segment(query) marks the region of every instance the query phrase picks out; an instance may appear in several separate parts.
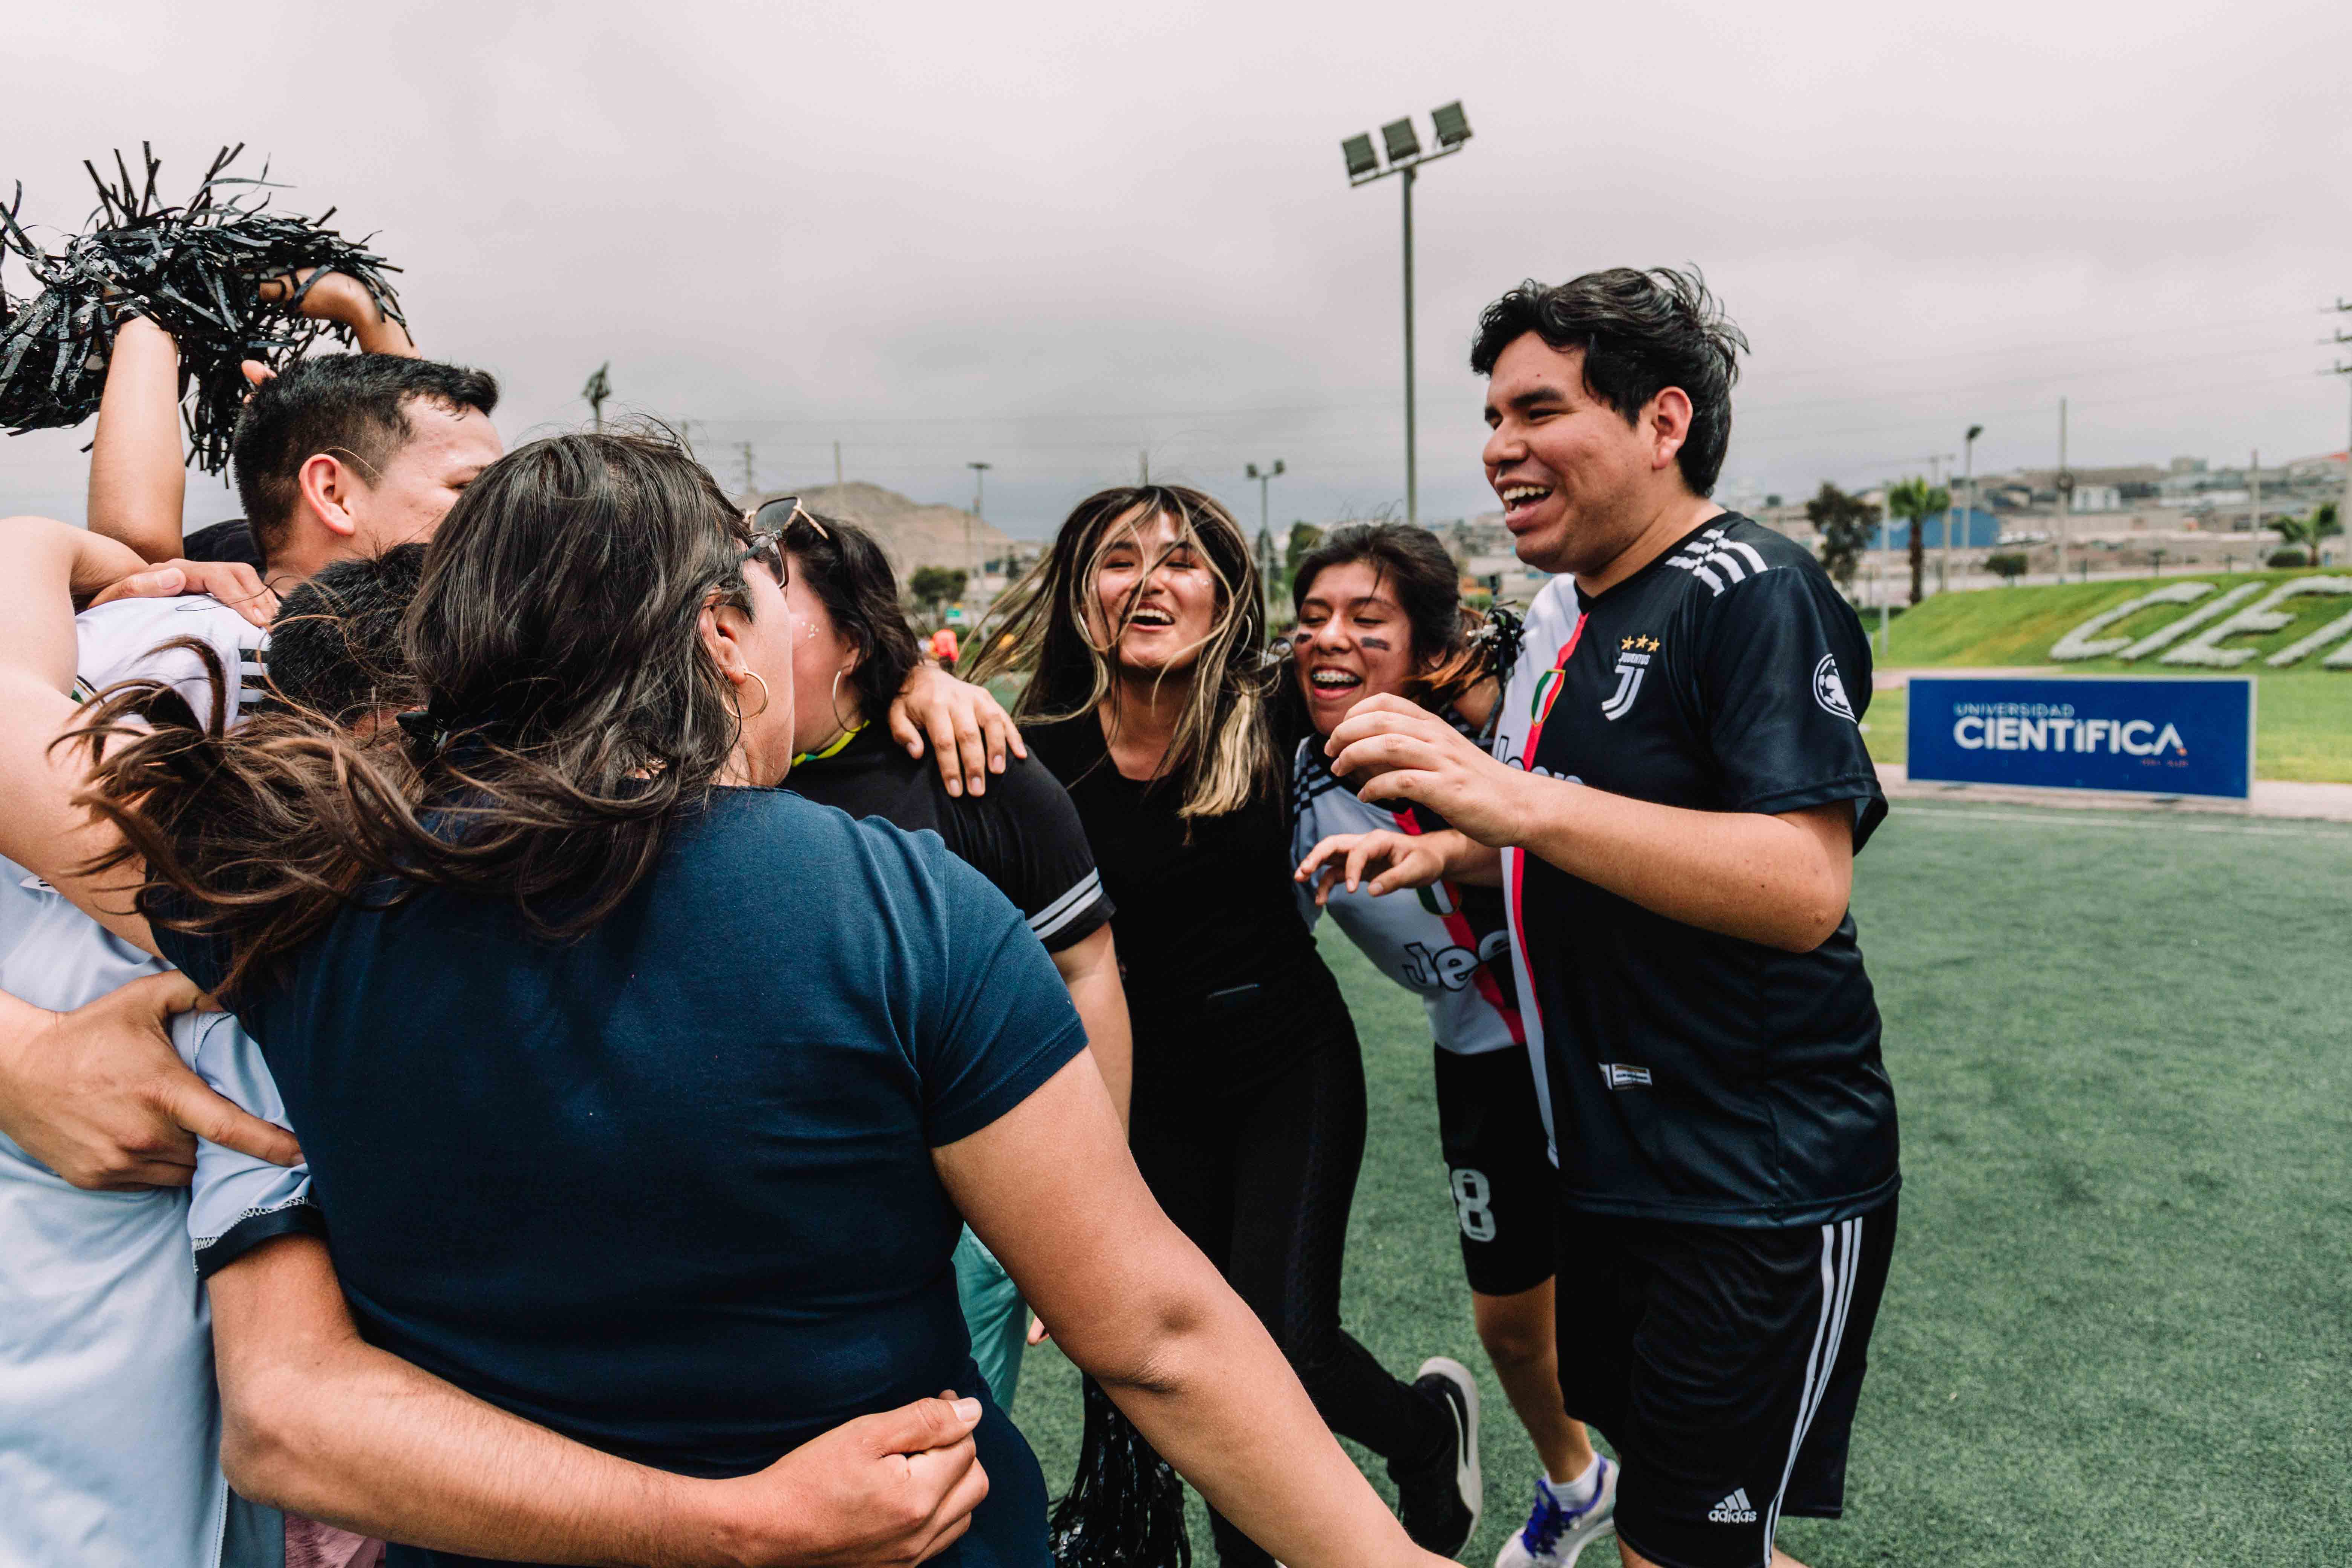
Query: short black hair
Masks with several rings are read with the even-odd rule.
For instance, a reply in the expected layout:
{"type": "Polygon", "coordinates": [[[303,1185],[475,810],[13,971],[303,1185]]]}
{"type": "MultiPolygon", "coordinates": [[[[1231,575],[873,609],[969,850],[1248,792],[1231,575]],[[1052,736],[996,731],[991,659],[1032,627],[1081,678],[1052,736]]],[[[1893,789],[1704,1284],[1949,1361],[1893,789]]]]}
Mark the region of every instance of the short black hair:
{"type": "Polygon", "coordinates": [[[273,702],[309,710],[346,727],[387,707],[411,707],[417,689],[400,639],[400,626],[422,581],[426,547],[418,542],[396,546],[377,557],[339,559],[286,595],[272,623],[265,663],[273,702]]]}
{"type": "Polygon", "coordinates": [[[312,455],[340,450],[378,472],[415,433],[405,406],[414,399],[425,399],[454,412],[493,413],[499,397],[498,383],[488,372],[425,360],[394,355],[352,353],[301,358],[256,389],[238,419],[232,444],[235,477],[249,525],[265,563],[283,545],[299,501],[299,471],[312,455]]]}
{"type": "Polygon", "coordinates": [[[862,527],[830,516],[819,516],[815,523],[795,517],[781,540],[798,574],[823,604],[839,634],[859,651],[859,661],[846,678],[857,694],[866,721],[881,719],[923,656],[919,643],[902,606],[893,568],[877,540],[862,527]]]}
{"type": "Polygon", "coordinates": [[[1694,495],[1710,495],[1727,453],[1731,426],[1730,390],[1738,376],[1737,354],[1748,351],[1748,339],[1727,317],[1696,269],[1614,268],[1552,286],[1528,279],[1488,306],[1482,314],[1470,357],[1475,373],[1489,377],[1505,348],[1529,331],[1557,351],[1582,350],[1586,387],[1632,424],[1650,400],[1668,386],[1681,387],[1694,406],[1690,432],[1677,457],[1677,466],[1694,495]]]}

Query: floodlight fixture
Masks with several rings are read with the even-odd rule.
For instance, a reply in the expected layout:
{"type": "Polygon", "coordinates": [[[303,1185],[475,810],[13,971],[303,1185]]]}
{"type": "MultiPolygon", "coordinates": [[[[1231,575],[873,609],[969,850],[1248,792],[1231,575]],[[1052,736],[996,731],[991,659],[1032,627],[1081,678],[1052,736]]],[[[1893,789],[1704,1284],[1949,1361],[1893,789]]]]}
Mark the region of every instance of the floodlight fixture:
{"type": "Polygon", "coordinates": [[[1369,133],[1344,139],[1342,146],[1351,188],[1393,175],[1402,175],[1406,484],[1406,521],[1418,522],[1413,353],[1412,189],[1422,164],[1459,153],[1473,134],[1460,100],[1440,106],[1432,114],[1438,146],[1425,152],[1411,116],[1381,126],[1388,167],[1381,168],[1369,133]]]}

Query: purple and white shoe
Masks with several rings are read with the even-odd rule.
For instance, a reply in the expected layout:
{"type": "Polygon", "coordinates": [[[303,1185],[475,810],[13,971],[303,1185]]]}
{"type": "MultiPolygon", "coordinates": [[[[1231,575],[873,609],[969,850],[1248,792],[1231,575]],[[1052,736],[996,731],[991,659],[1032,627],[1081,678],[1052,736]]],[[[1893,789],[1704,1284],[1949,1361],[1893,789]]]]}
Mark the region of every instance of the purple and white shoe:
{"type": "Polygon", "coordinates": [[[1507,1541],[1496,1559],[1496,1568],[1572,1568],[1586,1545],[1615,1532],[1613,1520],[1619,1468],[1605,1457],[1598,1457],[1598,1484],[1592,1497],[1575,1507],[1558,1497],[1551,1483],[1539,1477],[1536,1482],[1534,1504],[1525,1527],[1507,1541]]]}

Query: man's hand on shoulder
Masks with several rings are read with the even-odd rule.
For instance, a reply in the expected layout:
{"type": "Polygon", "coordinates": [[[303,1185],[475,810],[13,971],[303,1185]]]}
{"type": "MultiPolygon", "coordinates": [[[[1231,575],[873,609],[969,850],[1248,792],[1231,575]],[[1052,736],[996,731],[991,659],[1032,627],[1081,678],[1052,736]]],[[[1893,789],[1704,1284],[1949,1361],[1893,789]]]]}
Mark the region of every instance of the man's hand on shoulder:
{"type": "Polygon", "coordinates": [[[1429,805],[1468,837],[1496,848],[1517,842],[1528,816],[1523,796],[1529,776],[1501,763],[1436,714],[1402,698],[1381,695],[1365,699],[1335,728],[1325,747],[1332,773],[1359,784],[1359,795],[1367,802],[1405,800],[1429,805]]]}
{"type": "Polygon", "coordinates": [[[253,1117],[211,1089],[180,1058],[170,1040],[171,1017],[204,1005],[194,984],[175,972],[143,977],[68,1014],[14,1005],[9,1010],[10,1026],[0,1030],[0,1131],[72,1185],[100,1191],[187,1185],[193,1176],[198,1136],[279,1165],[299,1163],[301,1152],[291,1132],[253,1117]]]}
{"type": "Polygon", "coordinates": [[[197,562],[175,559],[161,562],[115,581],[90,598],[92,607],[120,599],[210,595],[258,627],[268,628],[278,611],[278,598],[251,565],[236,562],[197,562]]]}
{"type": "Polygon", "coordinates": [[[913,758],[923,756],[927,737],[949,795],[985,795],[987,774],[1004,773],[1007,751],[1025,759],[1028,751],[1010,716],[985,688],[963,681],[927,661],[915,667],[889,708],[887,721],[890,732],[913,758]]]}

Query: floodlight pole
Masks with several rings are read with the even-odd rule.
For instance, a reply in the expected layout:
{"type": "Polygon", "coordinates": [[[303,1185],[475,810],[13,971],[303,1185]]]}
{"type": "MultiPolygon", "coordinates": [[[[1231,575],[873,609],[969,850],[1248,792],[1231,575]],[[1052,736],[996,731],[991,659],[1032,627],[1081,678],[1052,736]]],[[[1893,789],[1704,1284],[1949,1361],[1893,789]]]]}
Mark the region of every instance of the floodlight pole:
{"type": "Polygon", "coordinates": [[[1270,482],[1273,478],[1282,475],[1286,469],[1284,460],[1276,458],[1265,469],[1254,463],[1246,465],[1245,473],[1248,479],[1256,480],[1261,486],[1260,565],[1265,608],[1269,618],[1273,615],[1275,592],[1273,542],[1270,531],[1270,482]]]}
{"type": "Polygon", "coordinates": [[[2067,448],[2067,400],[2063,395],[2059,401],[2059,468],[2054,479],[2057,500],[2057,519],[2055,533],[2055,582],[2062,584],[2066,565],[2068,538],[2071,529],[2071,498],[2074,486],[2074,478],[2068,466],[2067,448]]]}
{"type": "Polygon", "coordinates": [[[600,433],[604,430],[603,405],[610,395],[609,364],[608,360],[591,376],[583,388],[582,395],[591,405],[594,430],[600,433]]]}
{"type": "MultiPolygon", "coordinates": [[[[1982,426],[1970,425],[1964,438],[1964,473],[1963,487],[1967,493],[1968,524],[1972,527],[1975,498],[1973,477],[1973,443],[1982,432],[1982,426]]],[[[1944,540],[1944,558],[1946,584],[1948,587],[1951,580],[1954,562],[1951,515],[1948,505],[1944,540]]]]}
{"type": "Polygon", "coordinates": [[[1416,423],[1412,195],[1418,171],[1410,163],[1402,169],[1402,255],[1404,378],[1405,460],[1408,523],[1417,524],[1417,451],[1416,423]]]}
{"type": "Polygon", "coordinates": [[[980,575],[973,555],[972,521],[982,519],[984,496],[984,474],[992,465],[987,461],[974,460],[966,465],[975,471],[975,495],[974,505],[965,526],[967,569],[975,580],[980,575]]]}
{"type": "Polygon", "coordinates": [[[1367,137],[1360,139],[1361,155],[1348,151],[1350,188],[1395,174],[1402,176],[1402,260],[1404,356],[1405,467],[1407,521],[1418,522],[1412,196],[1419,165],[1462,152],[1472,134],[1456,101],[1439,110],[1434,116],[1440,144],[1435,151],[1422,150],[1416,134],[1403,120],[1381,130],[1391,156],[1386,168],[1377,168],[1367,137]],[[1390,136],[1401,129],[1402,142],[1390,136]]]}

